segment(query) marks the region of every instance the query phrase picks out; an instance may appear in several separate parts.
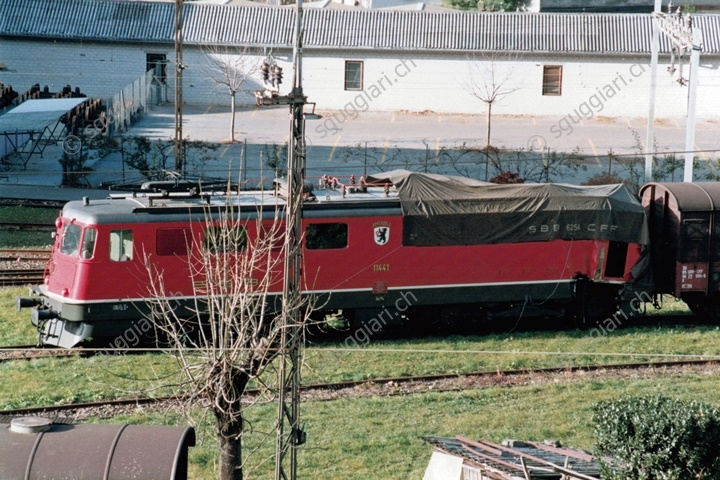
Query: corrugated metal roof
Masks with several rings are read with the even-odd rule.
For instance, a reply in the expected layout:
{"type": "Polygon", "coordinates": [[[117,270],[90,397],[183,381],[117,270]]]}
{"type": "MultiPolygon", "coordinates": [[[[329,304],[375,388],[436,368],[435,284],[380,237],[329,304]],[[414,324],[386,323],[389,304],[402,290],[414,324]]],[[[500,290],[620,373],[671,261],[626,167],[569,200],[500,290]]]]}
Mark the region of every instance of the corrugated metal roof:
{"type": "Polygon", "coordinates": [[[49,0],[0,0],[0,34],[53,38],[92,40],[129,41],[172,41],[173,37],[174,4],[158,2],[136,2],[81,0],[64,0],[60,3],[49,0]]]}
{"type": "Polygon", "coordinates": [[[568,478],[600,478],[600,468],[593,456],[579,450],[534,442],[507,441],[500,445],[482,440],[475,441],[458,436],[454,438],[432,437],[420,437],[441,451],[461,458],[473,465],[487,468],[494,473],[492,478],[513,479],[524,477],[527,470],[530,479],[554,479],[565,478],[561,473],[566,473],[568,478]]]}
{"type": "Polygon", "coordinates": [[[285,46],[292,44],[295,25],[295,10],[288,8],[254,7],[216,5],[195,5],[189,4],[185,7],[184,18],[185,24],[184,41],[193,44],[201,44],[285,46]]]}
{"type": "MultiPolygon", "coordinates": [[[[443,12],[379,10],[306,9],[305,14],[304,48],[351,49],[493,51],[581,53],[650,53],[652,24],[650,16],[643,14],[583,14],[443,12]]],[[[66,39],[173,43],[174,3],[106,0],[0,0],[0,35],[66,39]]],[[[193,44],[280,46],[292,44],[295,12],[293,8],[255,7],[187,3],[185,7],[185,43],[193,44]]],[[[697,15],[694,23],[704,31],[704,53],[720,53],[720,15],[697,15]]],[[[663,40],[662,51],[668,51],[668,42],[663,40]]]]}
{"type": "MultiPolygon", "coordinates": [[[[494,51],[589,53],[650,53],[652,24],[649,15],[491,13],[376,11],[352,11],[323,10],[309,12],[305,37],[305,45],[345,48],[494,51]]],[[[705,52],[719,52],[717,43],[720,30],[720,16],[704,16],[696,18],[698,26],[704,30],[707,39],[705,52]]],[[[664,40],[662,49],[667,50],[668,44],[664,40]]]]}

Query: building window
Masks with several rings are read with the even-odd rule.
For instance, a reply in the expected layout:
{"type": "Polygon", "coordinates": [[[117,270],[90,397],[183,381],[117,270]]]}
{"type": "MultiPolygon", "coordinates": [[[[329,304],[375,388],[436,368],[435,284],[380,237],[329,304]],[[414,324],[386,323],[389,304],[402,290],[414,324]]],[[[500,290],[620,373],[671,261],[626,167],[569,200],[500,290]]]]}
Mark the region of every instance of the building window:
{"type": "Polygon", "coordinates": [[[132,260],[133,252],[133,237],[132,230],[118,230],[110,232],[110,259],[113,261],[120,261],[120,262],[132,260]]]}
{"type": "Polygon", "coordinates": [[[363,90],[363,61],[345,61],[345,90],[363,90]]]}
{"type": "Polygon", "coordinates": [[[543,66],[543,80],[542,95],[552,95],[559,96],[562,92],[562,66],[543,66]]]}
{"type": "Polygon", "coordinates": [[[154,75],[161,84],[166,84],[167,78],[166,69],[167,63],[166,54],[154,54],[148,53],[146,56],[146,71],[152,70],[154,75]]]}
{"type": "Polygon", "coordinates": [[[311,224],[307,226],[306,233],[306,248],[310,250],[319,249],[336,249],[348,247],[348,225],[344,223],[328,223],[324,224],[311,224]]]}

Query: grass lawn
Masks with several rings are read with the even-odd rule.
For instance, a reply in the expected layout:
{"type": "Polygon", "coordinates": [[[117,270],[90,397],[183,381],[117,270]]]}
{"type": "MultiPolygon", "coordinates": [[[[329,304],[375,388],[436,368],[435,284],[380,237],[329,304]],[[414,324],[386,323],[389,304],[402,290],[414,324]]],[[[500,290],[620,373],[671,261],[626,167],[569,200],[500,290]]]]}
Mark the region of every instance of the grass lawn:
{"type": "MultiPolygon", "coordinates": [[[[44,223],[52,225],[58,216],[59,209],[51,208],[40,208],[15,206],[11,207],[5,206],[0,206],[0,216],[3,222],[30,223],[44,223]]],[[[6,231],[0,230],[0,248],[48,248],[52,245],[53,241],[49,232],[25,231],[6,231]]]]}
{"type": "MultiPolygon", "coordinates": [[[[717,374],[682,376],[662,376],[652,379],[627,379],[577,380],[517,387],[495,387],[454,392],[435,392],[389,397],[363,397],[330,401],[312,401],[301,404],[301,416],[309,436],[299,455],[300,478],[404,479],[421,477],[433,449],[419,439],[424,435],[482,438],[498,442],[506,438],[529,440],[556,439],[567,445],[589,449],[593,446],[590,412],[593,403],[625,394],[658,393],[716,403],[717,374]]],[[[304,383],[423,374],[598,363],[615,363],[701,355],[720,356],[720,328],[710,325],[695,327],[660,328],[649,326],[615,330],[601,337],[580,330],[514,332],[485,335],[395,340],[373,340],[364,348],[345,348],[341,342],[316,344],[304,350],[304,383]]],[[[130,396],[138,393],[164,395],[172,390],[165,386],[177,379],[175,361],[166,355],[140,355],[18,361],[0,363],[0,409],[130,396]]],[[[248,478],[268,478],[272,469],[274,402],[254,407],[247,412],[251,432],[245,452],[254,451],[247,461],[248,478]]],[[[13,296],[26,294],[26,288],[0,288],[0,345],[32,343],[37,339],[27,311],[15,312],[13,296]]],[[[217,451],[212,428],[199,421],[198,446],[191,449],[191,479],[214,479],[217,451]]],[[[186,424],[186,420],[175,413],[150,411],[102,421],[112,423],[186,424]]],[[[201,421],[204,412],[196,411],[192,416],[201,421]]]]}
{"type": "MultiPolygon", "coordinates": [[[[453,437],[457,435],[499,442],[507,438],[529,440],[556,439],[565,445],[592,450],[594,442],[590,421],[592,407],[596,402],[626,394],[631,395],[658,393],[717,404],[716,390],[719,377],[715,374],[640,380],[581,381],[508,388],[499,387],[459,392],[426,393],[403,396],[358,398],[329,401],[306,402],[301,405],[301,419],[307,431],[308,442],[299,449],[299,478],[346,479],[395,479],[422,478],[433,448],[419,438],[424,435],[453,437]]],[[[271,478],[273,445],[272,424],[276,410],[275,403],[254,408],[248,412],[254,434],[244,447],[255,452],[247,459],[246,478],[271,478]],[[257,445],[261,438],[265,439],[264,445],[257,445]]],[[[201,443],[190,451],[191,479],[215,480],[214,465],[216,456],[212,429],[200,426],[197,433],[201,443]]],[[[113,419],[112,423],[187,424],[173,415],[152,413],[113,419]]]]}

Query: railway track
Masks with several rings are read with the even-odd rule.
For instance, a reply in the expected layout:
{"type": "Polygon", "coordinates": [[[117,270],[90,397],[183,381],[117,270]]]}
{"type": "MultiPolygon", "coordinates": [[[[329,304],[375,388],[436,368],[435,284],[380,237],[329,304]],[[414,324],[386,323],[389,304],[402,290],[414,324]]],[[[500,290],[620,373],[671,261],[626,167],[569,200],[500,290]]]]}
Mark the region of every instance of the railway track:
{"type": "Polygon", "coordinates": [[[51,255],[51,251],[47,249],[0,249],[0,262],[5,261],[17,262],[19,260],[20,262],[27,261],[46,261],[50,259],[51,255]]]}
{"type": "Polygon", "coordinates": [[[52,224],[21,223],[15,222],[0,222],[0,231],[4,230],[7,231],[53,231],[57,228],[52,224]]]}
{"type": "MultiPolygon", "coordinates": [[[[12,360],[25,359],[30,359],[41,356],[55,356],[60,357],[77,355],[86,356],[92,356],[98,352],[105,353],[107,349],[99,348],[87,348],[65,349],[50,347],[42,347],[35,345],[17,345],[15,346],[0,346],[0,363],[12,360]]],[[[678,326],[691,327],[708,325],[709,322],[691,314],[671,315],[657,316],[641,316],[630,319],[624,322],[626,327],[640,327],[644,326],[661,327],[674,327],[678,326]]],[[[313,340],[316,345],[321,345],[327,342],[334,343],[343,338],[346,332],[339,336],[331,333],[324,337],[318,337],[313,340]]],[[[123,354],[159,353],[165,350],[149,347],[123,350],[123,354]]],[[[596,367],[570,367],[569,371],[584,370],[590,371],[607,366],[603,364],[596,367]]],[[[438,379],[457,377],[457,374],[435,376],[438,379]]],[[[396,334],[391,334],[386,338],[378,334],[379,338],[394,339],[398,338],[396,334]]],[[[400,338],[417,338],[417,335],[401,336],[400,338]]],[[[543,370],[547,372],[555,371],[558,369],[554,367],[543,370]]],[[[541,368],[532,372],[542,372],[541,368]]],[[[361,384],[366,381],[359,381],[355,384],[361,384]]],[[[520,370],[517,372],[526,372],[529,370],[520,370]]],[[[673,362],[669,362],[664,365],[669,365],[673,362]]],[[[480,373],[476,373],[467,375],[476,375],[480,373]]],[[[709,323],[714,325],[714,321],[709,323]]],[[[700,363],[705,362],[701,359],[700,363]]]]}
{"type": "Polygon", "coordinates": [[[0,363],[15,360],[30,360],[35,358],[58,357],[88,356],[88,352],[81,349],[61,349],[42,347],[35,345],[17,345],[19,346],[0,347],[0,363]]]}
{"type": "Polygon", "coordinates": [[[0,249],[0,287],[17,286],[29,284],[40,284],[43,280],[44,268],[51,256],[51,251],[46,249],[0,249]]]}
{"type": "Polygon", "coordinates": [[[0,206],[16,206],[38,208],[46,208],[61,209],[67,202],[67,200],[58,200],[36,199],[20,198],[16,199],[12,198],[0,198],[0,206]]]}
{"type": "Polygon", "coordinates": [[[0,287],[17,286],[32,284],[39,284],[43,282],[44,269],[25,269],[21,270],[0,270],[0,287]]]}
{"type": "MultiPolygon", "coordinates": [[[[300,393],[313,400],[325,400],[339,398],[336,396],[318,395],[319,392],[340,392],[375,385],[390,386],[381,394],[388,395],[401,395],[420,391],[404,388],[411,384],[434,384],[440,381],[458,379],[485,379],[488,386],[501,385],[508,385],[508,379],[515,377],[536,377],[540,375],[603,371],[636,371],[646,369],[666,369],[676,367],[714,365],[720,364],[720,360],[701,360],[689,360],[586,365],[560,368],[554,367],[531,369],[516,369],[496,371],[486,371],[415,376],[397,377],[346,381],[330,383],[301,385],[300,393]]],[[[0,410],[0,416],[9,416],[39,414],[51,416],[61,414],[66,417],[68,413],[112,407],[158,404],[182,400],[176,396],[164,396],[152,398],[141,397],[48,406],[25,407],[14,409],[0,410]]],[[[478,388],[474,383],[469,386],[461,386],[453,388],[438,388],[433,391],[478,388]]],[[[260,395],[261,389],[248,389],[245,393],[249,396],[260,395]]]]}

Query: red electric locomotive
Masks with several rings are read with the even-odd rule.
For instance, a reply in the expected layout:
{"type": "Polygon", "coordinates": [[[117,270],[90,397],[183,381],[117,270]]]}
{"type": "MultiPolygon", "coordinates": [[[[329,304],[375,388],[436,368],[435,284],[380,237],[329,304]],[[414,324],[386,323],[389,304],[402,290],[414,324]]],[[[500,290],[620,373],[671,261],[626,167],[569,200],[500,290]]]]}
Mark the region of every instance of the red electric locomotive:
{"type": "MultiPolygon", "coordinates": [[[[613,314],[620,302],[634,299],[628,292],[642,291],[648,263],[644,247],[649,244],[645,210],[623,185],[592,187],[551,184],[498,185],[455,177],[395,171],[367,178],[361,185],[321,182],[303,204],[303,289],[319,297],[323,315],[342,309],[342,316],[357,324],[372,322],[384,324],[402,319],[410,323],[421,316],[438,316],[464,308],[478,318],[502,315],[570,315],[593,323],[613,314]]],[[[149,289],[145,262],[152,261],[155,268],[167,272],[165,289],[180,302],[192,301],[194,291],[188,265],[188,238],[207,235],[202,226],[207,205],[233,209],[248,222],[247,234],[250,239],[257,234],[249,221],[262,214],[271,223],[276,208],[283,208],[282,187],[272,192],[244,192],[220,196],[172,193],[130,195],[103,200],[68,202],[57,222],[57,238],[43,284],[32,288],[33,297],[18,300],[18,307],[33,307],[32,320],[37,327],[43,344],[71,347],[102,338],[112,339],[140,321],[146,315],[149,289]]],[[[271,286],[271,294],[281,293],[281,281],[271,286]]]]}

